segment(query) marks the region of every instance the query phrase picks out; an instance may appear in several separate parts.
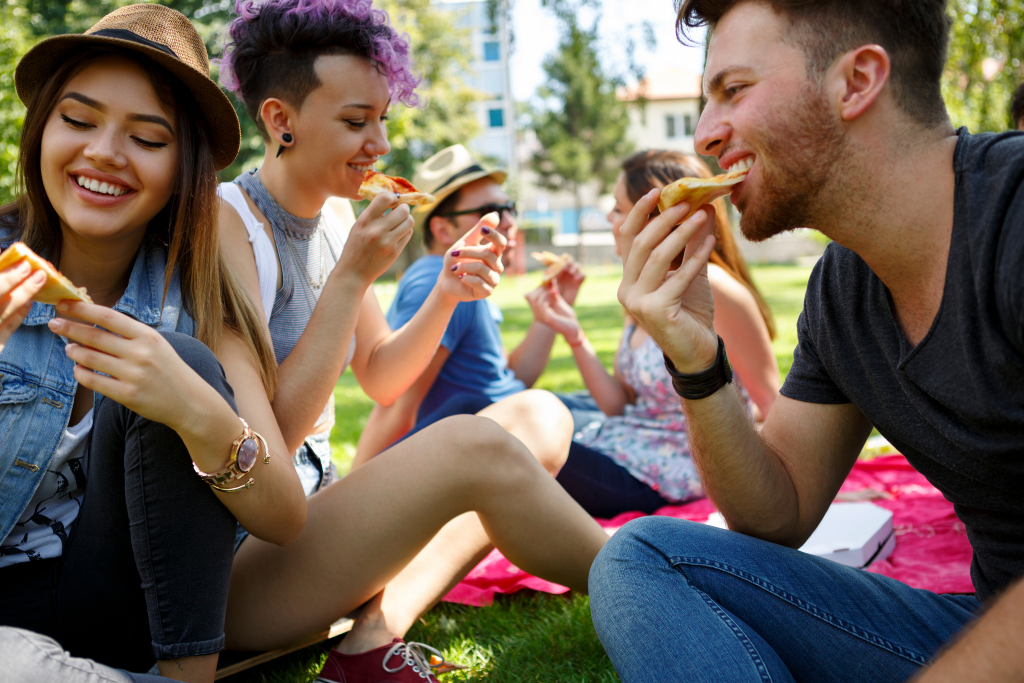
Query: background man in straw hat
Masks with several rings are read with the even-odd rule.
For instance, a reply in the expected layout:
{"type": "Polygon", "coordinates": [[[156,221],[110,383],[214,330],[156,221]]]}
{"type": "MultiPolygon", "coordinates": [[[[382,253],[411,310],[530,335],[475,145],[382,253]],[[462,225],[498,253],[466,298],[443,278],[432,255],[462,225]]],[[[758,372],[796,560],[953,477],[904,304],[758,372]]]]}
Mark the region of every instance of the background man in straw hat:
{"type": "MultiPolygon", "coordinates": [[[[355,464],[360,464],[402,437],[452,414],[474,413],[497,401],[531,387],[547,365],[555,334],[550,327],[534,321],[522,343],[507,355],[502,343],[500,328],[504,316],[489,299],[458,304],[436,354],[418,381],[391,407],[376,406],[359,441],[355,464]]],[[[508,241],[503,260],[507,264],[517,246],[516,207],[502,187],[508,173],[500,169],[488,170],[476,161],[462,144],[456,144],[437,153],[421,165],[413,180],[417,188],[435,195],[437,203],[418,207],[414,215],[422,234],[427,253],[406,270],[386,319],[393,330],[406,323],[423,304],[436,280],[446,251],[476,224],[482,216],[492,211],[501,213],[498,229],[508,241]]],[[[574,264],[569,265],[555,282],[571,306],[585,277],[574,264]]]]}

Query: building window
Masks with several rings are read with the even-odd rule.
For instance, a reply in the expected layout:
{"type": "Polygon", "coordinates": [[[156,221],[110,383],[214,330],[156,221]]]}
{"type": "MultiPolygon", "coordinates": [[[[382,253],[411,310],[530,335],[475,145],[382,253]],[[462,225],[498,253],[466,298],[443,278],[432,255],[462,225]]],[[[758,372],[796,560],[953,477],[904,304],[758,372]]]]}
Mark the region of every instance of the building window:
{"type": "Polygon", "coordinates": [[[500,50],[499,43],[491,41],[492,42],[484,42],[483,45],[484,61],[500,61],[500,50]]]}
{"type": "Polygon", "coordinates": [[[676,121],[675,116],[671,115],[667,115],[665,119],[666,127],[666,137],[671,139],[676,137],[676,121]]]}
{"type": "Polygon", "coordinates": [[[692,136],[694,132],[692,117],[689,113],[684,116],[684,130],[686,136],[692,136]]]}
{"type": "Polygon", "coordinates": [[[489,126],[492,128],[499,128],[504,126],[504,109],[491,109],[488,111],[489,117],[489,126]]]}

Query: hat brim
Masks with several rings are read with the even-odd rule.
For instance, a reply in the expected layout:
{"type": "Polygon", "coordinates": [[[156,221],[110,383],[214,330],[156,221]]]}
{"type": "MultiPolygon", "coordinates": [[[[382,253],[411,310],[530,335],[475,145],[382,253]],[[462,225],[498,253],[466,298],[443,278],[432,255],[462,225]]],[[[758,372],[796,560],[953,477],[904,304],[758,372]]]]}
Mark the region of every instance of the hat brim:
{"type": "Polygon", "coordinates": [[[414,229],[423,229],[427,218],[437,207],[444,200],[460,188],[468,184],[484,178],[491,178],[500,185],[507,179],[507,171],[498,169],[490,171],[483,170],[461,176],[454,182],[434,192],[435,202],[417,206],[413,209],[414,229]]]}
{"type": "Polygon", "coordinates": [[[159,49],[128,40],[106,36],[82,34],[66,34],[44,39],[27,52],[18,63],[15,74],[16,89],[21,100],[27,107],[38,89],[55,70],[63,57],[74,48],[81,46],[110,46],[141,53],[167,70],[193,94],[207,122],[214,165],[218,171],[230,165],[239,152],[241,133],[237,115],[229,99],[216,83],[179,59],[159,49]]]}

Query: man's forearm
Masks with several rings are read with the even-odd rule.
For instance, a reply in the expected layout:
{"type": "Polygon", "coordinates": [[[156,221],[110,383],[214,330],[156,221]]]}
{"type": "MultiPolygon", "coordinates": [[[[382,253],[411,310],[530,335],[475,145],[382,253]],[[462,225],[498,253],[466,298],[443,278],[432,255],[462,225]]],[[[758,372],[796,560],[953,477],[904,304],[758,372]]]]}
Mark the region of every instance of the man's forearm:
{"type": "Polygon", "coordinates": [[[522,342],[509,354],[508,363],[518,379],[524,382],[528,388],[533,386],[546,367],[557,333],[547,325],[533,321],[528,329],[526,336],[522,342]]]}
{"type": "Polygon", "coordinates": [[[974,623],[927,669],[914,679],[914,683],[957,683],[970,680],[975,683],[1010,683],[1024,680],[1024,649],[1020,646],[1024,638],[1024,581],[1018,581],[981,617],[974,623]]]}
{"type": "Polygon", "coordinates": [[[703,399],[682,401],[687,420],[692,456],[698,469],[705,492],[728,522],[730,529],[755,537],[785,545],[800,544],[797,493],[789,476],[776,454],[754,429],[739,399],[734,385],[727,385],[711,396],[703,399]]]}

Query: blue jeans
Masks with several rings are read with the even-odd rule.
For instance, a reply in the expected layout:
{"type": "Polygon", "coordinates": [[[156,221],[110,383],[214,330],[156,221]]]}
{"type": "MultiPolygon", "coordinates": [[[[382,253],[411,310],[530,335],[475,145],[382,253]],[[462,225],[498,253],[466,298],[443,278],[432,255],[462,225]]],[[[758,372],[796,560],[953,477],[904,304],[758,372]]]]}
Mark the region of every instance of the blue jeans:
{"type": "Polygon", "coordinates": [[[695,523],[660,516],[633,520],[612,537],[595,559],[589,578],[591,609],[596,631],[623,682],[789,682],[802,681],[894,682],[908,680],[977,614],[981,604],[972,596],[939,595],[890,579],[736,533],[695,523]]]}

